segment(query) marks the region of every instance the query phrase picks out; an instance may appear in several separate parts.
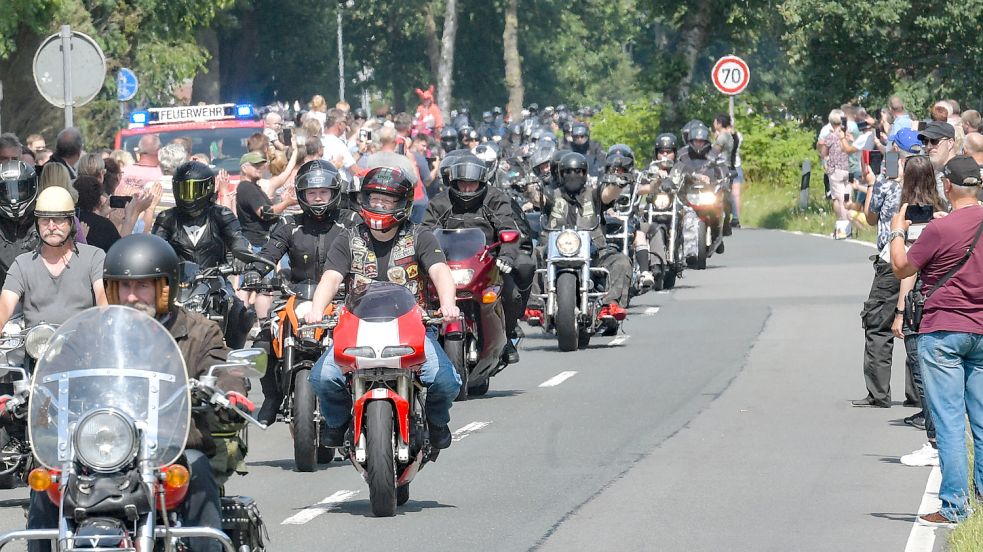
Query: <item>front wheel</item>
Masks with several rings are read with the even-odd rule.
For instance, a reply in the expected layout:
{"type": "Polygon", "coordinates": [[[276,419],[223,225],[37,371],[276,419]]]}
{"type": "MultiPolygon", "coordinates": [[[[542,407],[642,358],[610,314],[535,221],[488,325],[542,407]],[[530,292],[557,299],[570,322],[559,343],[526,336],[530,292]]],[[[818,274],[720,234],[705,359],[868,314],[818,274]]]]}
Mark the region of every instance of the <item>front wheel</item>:
{"type": "Polygon", "coordinates": [[[316,414],[317,404],[316,397],[308,380],[309,370],[304,369],[295,371],[294,378],[294,394],[292,418],[292,427],[295,465],[298,472],[312,472],[316,470],[318,457],[317,444],[317,431],[316,414]]]}
{"type": "Polygon", "coordinates": [[[452,362],[461,380],[461,386],[457,398],[454,400],[461,401],[466,400],[468,396],[468,386],[469,372],[466,359],[466,341],[463,337],[460,339],[444,339],[443,346],[445,352],[452,362]]]}
{"type": "Polygon", "coordinates": [[[378,517],[390,517],[394,515],[397,504],[397,495],[393,440],[394,440],[392,405],[388,401],[374,400],[367,404],[365,410],[366,468],[366,480],[369,486],[369,497],[373,514],[378,517]]]}
{"type": "Polygon", "coordinates": [[[698,238],[696,268],[701,270],[706,269],[709,245],[708,246],[709,232],[707,224],[701,219],[699,222],[697,236],[698,238]]]}
{"type": "Polygon", "coordinates": [[[578,328],[576,310],[578,292],[577,279],[575,274],[568,272],[558,274],[556,281],[556,296],[557,310],[554,320],[560,350],[565,352],[578,350],[578,328]]]}

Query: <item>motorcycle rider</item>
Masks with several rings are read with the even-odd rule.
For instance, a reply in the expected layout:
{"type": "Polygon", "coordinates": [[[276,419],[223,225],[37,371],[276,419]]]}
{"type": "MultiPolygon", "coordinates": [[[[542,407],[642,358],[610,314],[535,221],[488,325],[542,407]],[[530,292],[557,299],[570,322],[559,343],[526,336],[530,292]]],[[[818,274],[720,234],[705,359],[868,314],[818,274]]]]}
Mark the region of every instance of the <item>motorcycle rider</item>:
{"type": "MultiPolygon", "coordinates": [[[[639,286],[646,290],[655,284],[657,274],[661,277],[666,257],[665,248],[661,241],[651,239],[648,233],[659,232],[659,226],[654,229],[638,220],[638,214],[633,212],[624,223],[634,227],[632,234],[632,246],[634,250],[634,259],[640,269],[639,286]]],[[[607,179],[613,183],[620,179],[627,180],[626,186],[636,186],[636,199],[649,195],[654,190],[651,182],[635,170],[635,157],[630,147],[623,144],[617,144],[609,147],[605,160],[605,175],[601,179],[607,179]]]]}
{"type": "Polygon", "coordinates": [[[452,127],[445,127],[440,131],[439,141],[444,155],[454,150],[458,149],[459,145],[457,131],[452,127]]]}
{"type": "Polygon", "coordinates": [[[20,160],[7,159],[0,164],[0,286],[2,286],[10,267],[18,255],[37,249],[39,239],[35,223],[34,208],[38,193],[38,177],[34,169],[20,160]]]}
{"type": "Polygon", "coordinates": [[[470,116],[469,108],[465,106],[459,109],[457,115],[453,117],[453,122],[452,126],[459,131],[466,127],[472,128],[473,126],[470,116]]]}
{"type": "MultiPolygon", "coordinates": [[[[460,311],[456,303],[456,285],[439,244],[431,232],[408,222],[413,196],[413,184],[400,169],[380,167],[369,171],[363,179],[360,194],[362,223],[346,230],[335,240],[324,267],[324,272],[314,293],[312,310],[304,317],[308,323],[320,322],[324,310],[334,297],[344,280],[349,290],[373,281],[387,281],[404,285],[416,296],[421,305],[426,307],[427,280],[434,284],[439,300],[441,314],[446,322],[459,319],[460,311]]],[[[431,443],[436,450],[450,446],[449,410],[460,389],[461,381],[452,363],[436,340],[436,330],[428,329],[425,349],[426,359],[419,379],[428,387],[426,409],[431,443]]],[[[332,347],[314,365],[309,380],[319,399],[325,423],[322,427],[322,444],[333,447],[343,446],[351,419],[352,399],[346,380],[335,361],[332,347]]]]}
{"type": "MultiPolygon", "coordinates": [[[[722,165],[718,159],[719,155],[712,150],[708,128],[697,120],[695,124],[691,124],[688,130],[688,142],[679,154],[679,158],[673,167],[671,174],[679,174],[690,173],[695,177],[709,184],[723,179],[725,175],[722,165]]],[[[684,254],[688,264],[694,265],[698,252],[698,232],[699,218],[692,209],[688,208],[685,212],[683,223],[683,236],[684,254]]],[[[722,241],[717,251],[722,253],[722,241]]],[[[676,179],[682,182],[682,176],[676,179]]]]}
{"type": "MultiPolygon", "coordinates": [[[[655,282],[663,276],[668,266],[665,232],[666,228],[658,224],[650,224],[643,221],[640,225],[635,241],[637,260],[643,271],[642,280],[647,280],[646,270],[655,282]],[[648,269],[643,263],[647,257],[648,263],[648,269]]],[[[670,133],[663,133],[656,137],[655,144],[654,158],[647,171],[651,184],[645,188],[649,201],[653,200],[656,193],[665,185],[671,186],[671,182],[666,180],[675,161],[678,144],[675,135],[670,133]]],[[[693,211],[690,207],[684,205],[684,210],[693,211]]]]}
{"type": "Polygon", "coordinates": [[[587,229],[592,228],[591,233],[593,265],[608,269],[603,305],[598,314],[598,318],[608,322],[608,329],[617,328],[617,323],[625,319],[627,312],[624,307],[627,303],[631,270],[630,260],[616,249],[608,246],[603,228],[598,219],[604,211],[616,202],[622,190],[629,183],[626,179],[595,185],[587,185],[588,161],[581,153],[569,152],[561,158],[558,168],[560,184],[550,192],[534,191],[532,201],[541,207],[547,218],[544,228],[544,232],[566,226],[587,229]]]}
{"type": "MultiPolygon", "coordinates": [[[[521,230],[515,219],[511,200],[502,190],[488,184],[488,171],[484,162],[475,155],[465,154],[453,158],[448,174],[449,186],[444,192],[434,198],[428,207],[422,226],[431,229],[441,228],[452,229],[477,227],[484,232],[486,243],[497,242],[500,230],[521,230]]],[[[520,251],[520,242],[501,244],[495,261],[505,280],[502,293],[505,310],[506,331],[508,336],[503,354],[503,360],[509,364],[519,363],[519,355],[512,341],[516,336],[517,321],[525,309],[512,290],[529,290],[535,270],[535,264],[530,256],[520,251]]]]}
{"type": "MultiPolygon", "coordinates": [[[[290,284],[320,280],[327,255],[335,238],[341,234],[346,224],[350,222],[352,213],[340,208],[342,189],[337,169],[328,161],[320,159],[306,162],[298,171],[295,182],[297,197],[302,213],[285,215],[272,229],[268,241],[257,255],[277,264],[285,254],[289,259],[290,284]]],[[[277,381],[277,369],[269,369],[260,381],[264,397],[257,419],[268,425],[274,423],[283,396],[277,381]]],[[[260,263],[251,263],[243,273],[243,288],[257,284],[268,269],[260,263]]],[[[272,336],[270,326],[264,323],[254,340],[254,346],[261,348],[271,354],[272,336]]]]}
{"type": "Polygon", "coordinates": [[[582,155],[587,159],[588,165],[588,175],[595,178],[599,177],[604,168],[604,161],[605,155],[600,143],[590,139],[590,134],[589,127],[584,123],[580,122],[576,122],[571,125],[570,136],[571,138],[569,142],[564,141],[564,148],[582,155]]]}

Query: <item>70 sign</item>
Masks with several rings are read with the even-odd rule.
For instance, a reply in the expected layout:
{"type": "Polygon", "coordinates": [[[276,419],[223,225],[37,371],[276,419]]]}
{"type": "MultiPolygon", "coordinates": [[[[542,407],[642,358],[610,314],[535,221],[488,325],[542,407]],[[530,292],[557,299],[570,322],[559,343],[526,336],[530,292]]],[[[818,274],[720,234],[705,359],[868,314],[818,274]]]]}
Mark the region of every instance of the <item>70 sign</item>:
{"type": "Polygon", "coordinates": [[[747,63],[737,56],[725,56],[717,61],[714,66],[712,72],[712,79],[715,86],[722,93],[728,95],[736,95],[743,91],[749,83],[750,79],[750,72],[747,63]]]}

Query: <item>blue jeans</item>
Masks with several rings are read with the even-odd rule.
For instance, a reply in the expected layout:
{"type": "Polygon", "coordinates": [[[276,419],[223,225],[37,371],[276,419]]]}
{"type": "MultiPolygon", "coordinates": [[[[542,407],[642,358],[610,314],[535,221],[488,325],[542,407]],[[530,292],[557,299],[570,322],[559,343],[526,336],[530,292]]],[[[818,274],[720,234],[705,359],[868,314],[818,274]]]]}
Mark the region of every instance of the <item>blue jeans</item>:
{"type": "Polygon", "coordinates": [[[410,219],[413,224],[422,224],[429,202],[428,198],[424,198],[414,203],[411,209],[410,219]]]}
{"type": "Polygon", "coordinates": [[[965,439],[965,418],[967,414],[973,436],[975,455],[974,480],[977,492],[983,488],[983,335],[945,331],[918,335],[918,352],[925,394],[935,427],[942,478],[939,494],[942,504],[941,514],[952,521],[962,521],[969,513],[968,461],[965,439]]]}
{"type": "MultiPolygon", "coordinates": [[[[438,426],[446,426],[450,421],[449,411],[460,389],[461,381],[451,361],[437,341],[436,329],[428,328],[425,343],[425,353],[426,359],[421,369],[420,380],[427,388],[427,398],[425,410],[429,423],[438,426]]],[[[337,428],[347,425],[350,421],[353,406],[351,393],[346,378],[342,373],[334,358],[334,349],[332,345],[316,362],[309,377],[309,381],[318,397],[321,412],[328,427],[337,428]]]]}

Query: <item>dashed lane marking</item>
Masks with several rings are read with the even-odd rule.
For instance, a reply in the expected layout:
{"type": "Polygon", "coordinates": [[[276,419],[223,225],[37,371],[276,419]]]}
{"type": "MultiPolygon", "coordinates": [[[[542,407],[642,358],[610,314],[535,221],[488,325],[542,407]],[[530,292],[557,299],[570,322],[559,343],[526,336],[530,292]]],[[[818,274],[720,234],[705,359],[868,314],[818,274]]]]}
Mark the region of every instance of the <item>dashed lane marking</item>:
{"type": "Polygon", "coordinates": [[[540,387],[553,387],[558,385],[577,374],[577,371],[564,371],[545,381],[538,386],[540,387]]]}
{"type": "Polygon", "coordinates": [[[457,442],[474,433],[486,427],[492,423],[489,421],[487,422],[472,422],[464,426],[453,432],[452,439],[453,442],[457,442]]]}
{"type": "Polygon", "coordinates": [[[284,520],[280,525],[303,525],[357,495],[359,491],[346,490],[336,492],[314,505],[307,508],[284,520]]]}
{"type": "Polygon", "coordinates": [[[629,336],[625,335],[621,335],[614,338],[606,345],[612,347],[623,345],[627,341],[629,336]]]}
{"type": "Polygon", "coordinates": [[[650,316],[654,315],[658,313],[660,309],[660,307],[647,307],[643,313],[646,316],[650,316]]]}

